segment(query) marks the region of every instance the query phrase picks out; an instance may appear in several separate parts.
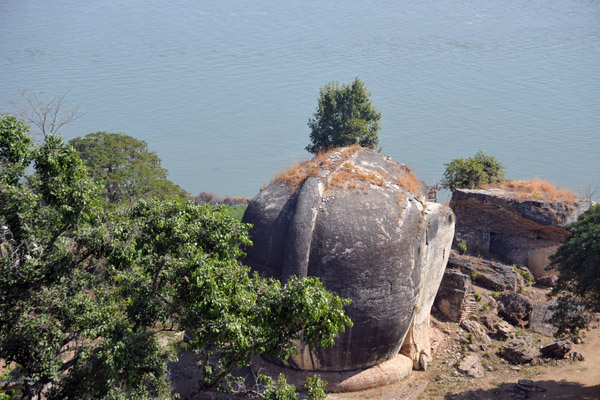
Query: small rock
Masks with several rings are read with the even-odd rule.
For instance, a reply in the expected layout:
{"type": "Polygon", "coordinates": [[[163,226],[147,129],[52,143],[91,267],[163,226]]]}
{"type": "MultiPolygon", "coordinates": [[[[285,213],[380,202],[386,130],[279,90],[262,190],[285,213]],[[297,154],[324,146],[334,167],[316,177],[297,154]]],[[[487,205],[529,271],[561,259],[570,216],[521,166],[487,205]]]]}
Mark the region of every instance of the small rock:
{"type": "Polygon", "coordinates": [[[585,359],[585,358],[582,353],[577,352],[573,352],[571,355],[571,357],[573,360],[574,361],[584,361],[585,359]]]}
{"type": "Polygon", "coordinates": [[[480,346],[472,343],[473,344],[470,344],[466,347],[468,348],[470,352],[476,352],[480,350],[480,346]]]}
{"type": "Polygon", "coordinates": [[[532,309],[529,321],[529,329],[535,332],[551,337],[557,332],[557,328],[548,322],[554,313],[552,308],[555,304],[555,302],[539,302],[533,304],[533,309],[532,309]]]}
{"type": "Polygon", "coordinates": [[[528,379],[520,379],[517,384],[517,387],[522,390],[530,392],[542,392],[546,390],[544,389],[539,387],[536,382],[533,381],[528,379]]]}
{"type": "Polygon", "coordinates": [[[557,281],[558,281],[558,277],[553,275],[546,275],[536,279],[536,284],[541,286],[548,287],[553,287],[555,286],[557,281]]]}
{"type": "Polygon", "coordinates": [[[573,340],[573,343],[576,344],[581,344],[583,343],[583,339],[579,337],[575,337],[573,340]]]}
{"type": "Polygon", "coordinates": [[[524,364],[530,362],[534,359],[534,351],[532,343],[532,339],[529,337],[517,337],[519,338],[512,339],[506,342],[505,344],[501,349],[501,356],[508,361],[513,364],[524,364]]]}
{"type": "Polygon", "coordinates": [[[569,352],[571,351],[572,347],[572,343],[566,340],[562,339],[561,340],[557,340],[541,348],[540,352],[544,357],[556,359],[564,359],[569,352]]]}
{"type": "Polygon", "coordinates": [[[471,333],[476,341],[481,342],[485,344],[491,344],[492,342],[485,330],[478,322],[467,320],[460,322],[460,327],[464,329],[468,332],[471,333]]]}
{"type": "Polygon", "coordinates": [[[499,302],[503,307],[499,308],[499,313],[508,321],[513,324],[525,324],[529,319],[533,306],[532,302],[527,298],[514,292],[504,292],[498,298],[499,302]]]}
{"type": "Polygon", "coordinates": [[[469,354],[462,360],[458,366],[458,371],[463,373],[471,377],[479,378],[484,376],[484,371],[482,363],[480,357],[476,354],[469,354]]]}
{"type": "Polygon", "coordinates": [[[503,338],[509,338],[513,336],[515,328],[511,324],[506,321],[499,321],[495,328],[499,336],[503,338]]]}

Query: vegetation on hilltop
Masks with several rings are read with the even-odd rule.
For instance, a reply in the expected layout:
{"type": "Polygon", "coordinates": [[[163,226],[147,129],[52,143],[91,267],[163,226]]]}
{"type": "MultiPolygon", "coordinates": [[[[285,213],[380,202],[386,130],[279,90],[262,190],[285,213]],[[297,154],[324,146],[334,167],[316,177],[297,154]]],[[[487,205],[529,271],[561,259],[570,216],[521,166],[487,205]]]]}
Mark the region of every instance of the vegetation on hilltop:
{"type": "Polygon", "coordinates": [[[481,150],[474,156],[466,159],[460,158],[455,159],[450,162],[445,164],[446,168],[441,183],[442,188],[453,190],[458,189],[474,189],[479,188],[485,185],[505,181],[505,166],[494,157],[486,154],[481,150]]]}
{"type": "Polygon", "coordinates": [[[379,144],[379,137],[381,113],[377,112],[371,101],[369,92],[363,82],[357,78],[350,84],[341,84],[336,81],[326,84],[320,91],[317,108],[312,118],[309,119],[308,125],[311,129],[310,138],[310,143],[305,149],[314,155],[332,148],[357,144],[373,149],[379,144]]]}

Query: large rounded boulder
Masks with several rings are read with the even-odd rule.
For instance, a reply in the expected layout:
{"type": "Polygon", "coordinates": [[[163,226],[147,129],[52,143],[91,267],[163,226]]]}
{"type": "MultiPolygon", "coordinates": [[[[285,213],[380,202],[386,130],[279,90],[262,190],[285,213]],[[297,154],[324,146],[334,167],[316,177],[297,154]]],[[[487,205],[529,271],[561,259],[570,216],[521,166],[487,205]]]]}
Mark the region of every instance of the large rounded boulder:
{"type": "Polygon", "coordinates": [[[261,274],[283,280],[293,276],[318,276],[328,290],[353,300],[346,312],[355,324],[337,338],[334,347],[310,349],[300,345],[300,354],[290,358],[285,365],[304,370],[343,371],[367,368],[395,357],[404,343],[403,351],[414,360],[416,366],[431,354],[428,339],[429,313],[446,265],[454,231],[454,216],[449,208],[437,203],[427,203],[423,196],[423,186],[408,167],[390,158],[370,150],[355,146],[333,150],[285,170],[254,198],[246,210],[243,221],[252,224],[251,235],[254,245],[247,249],[246,263],[261,274]]]}

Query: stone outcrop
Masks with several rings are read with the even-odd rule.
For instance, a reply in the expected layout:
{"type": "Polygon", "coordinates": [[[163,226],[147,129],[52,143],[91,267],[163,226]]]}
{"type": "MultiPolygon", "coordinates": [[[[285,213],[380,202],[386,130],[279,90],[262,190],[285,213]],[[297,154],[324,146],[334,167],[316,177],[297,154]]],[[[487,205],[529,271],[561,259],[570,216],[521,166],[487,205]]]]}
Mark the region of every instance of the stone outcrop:
{"type": "Polygon", "coordinates": [[[520,279],[518,273],[511,267],[501,263],[488,260],[481,258],[464,255],[461,255],[453,251],[449,258],[447,268],[459,270],[473,279],[476,285],[494,291],[502,291],[506,290],[513,291],[518,291],[520,287],[520,279]]]}
{"type": "Polygon", "coordinates": [[[510,264],[514,263],[527,266],[536,278],[548,274],[544,269],[549,263],[548,259],[564,241],[568,233],[563,226],[575,221],[577,217],[591,206],[590,200],[575,200],[573,203],[518,199],[505,190],[500,189],[476,190],[460,189],[454,191],[450,205],[457,217],[457,238],[465,242],[468,249],[475,249],[479,252],[489,253],[510,264]]]}
{"type": "Polygon", "coordinates": [[[457,270],[447,268],[444,273],[433,307],[432,312],[439,320],[446,321],[459,322],[469,316],[473,312],[476,307],[475,303],[473,285],[469,276],[457,270]]]}
{"type": "Polygon", "coordinates": [[[319,277],[327,290],[353,300],[346,312],[355,324],[336,339],[336,345],[326,349],[318,348],[311,350],[300,345],[300,355],[291,357],[284,365],[301,370],[348,371],[371,367],[396,357],[402,345],[415,366],[424,367],[431,356],[429,340],[429,315],[449,254],[454,231],[454,218],[450,208],[436,203],[426,203],[421,194],[421,185],[407,167],[390,158],[369,150],[354,147],[335,150],[286,171],[255,197],[246,210],[243,221],[255,225],[250,233],[254,245],[247,249],[246,263],[261,274],[283,280],[292,275],[319,277]]]}
{"type": "Polygon", "coordinates": [[[533,304],[528,326],[532,331],[548,336],[552,337],[557,332],[557,328],[547,321],[552,317],[553,313],[552,306],[556,304],[553,302],[538,302],[533,304]]]}
{"type": "Polygon", "coordinates": [[[533,307],[533,303],[527,297],[511,292],[504,292],[498,297],[499,309],[499,314],[509,322],[515,325],[520,325],[522,329],[528,323],[533,307]]]}

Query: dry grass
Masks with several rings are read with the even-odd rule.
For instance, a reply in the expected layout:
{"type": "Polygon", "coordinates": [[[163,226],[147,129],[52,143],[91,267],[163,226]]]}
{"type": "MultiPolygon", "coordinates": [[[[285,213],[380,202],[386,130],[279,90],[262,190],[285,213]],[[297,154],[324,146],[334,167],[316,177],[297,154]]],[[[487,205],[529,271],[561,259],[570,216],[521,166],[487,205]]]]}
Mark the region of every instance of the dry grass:
{"type": "Polygon", "coordinates": [[[530,181],[517,180],[519,181],[508,181],[500,183],[496,183],[484,186],[486,189],[493,188],[503,189],[513,193],[514,197],[520,200],[532,200],[560,202],[564,202],[568,204],[573,204],[577,197],[574,192],[568,189],[560,189],[550,182],[537,178],[530,181]]]}
{"type": "MultiPolygon", "coordinates": [[[[352,164],[352,158],[361,148],[358,144],[350,147],[336,148],[320,154],[314,159],[295,164],[282,170],[280,174],[273,179],[271,183],[280,182],[290,185],[291,191],[295,192],[309,177],[320,177],[323,171],[327,171],[326,189],[338,188],[361,191],[367,194],[370,185],[374,186],[385,187],[387,182],[393,181],[386,172],[376,173],[352,164]]],[[[398,178],[394,183],[406,191],[415,194],[421,193],[421,186],[416,176],[411,169],[405,166],[397,166],[396,170],[398,178]]]]}
{"type": "Polygon", "coordinates": [[[293,192],[310,177],[315,177],[320,176],[321,171],[333,171],[338,167],[340,162],[342,162],[357,152],[362,147],[358,145],[341,148],[335,148],[328,151],[320,153],[313,159],[294,164],[282,170],[280,174],[275,177],[270,183],[279,181],[290,185],[293,192]],[[340,152],[340,159],[336,162],[332,162],[330,156],[336,152],[340,152]]]}
{"type": "Polygon", "coordinates": [[[353,189],[365,189],[368,184],[384,187],[385,182],[383,177],[370,171],[366,171],[346,161],[343,166],[334,171],[328,176],[327,185],[328,188],[335,187],[353,189]]]}
{"type": "Polygon", "coordinates": [[[409,167],[405,166],[400,166],[399,178],[397,182],[398,185],[407,191],[414,194],[421,194],[421,185],[416,175],[409,167]]]}

